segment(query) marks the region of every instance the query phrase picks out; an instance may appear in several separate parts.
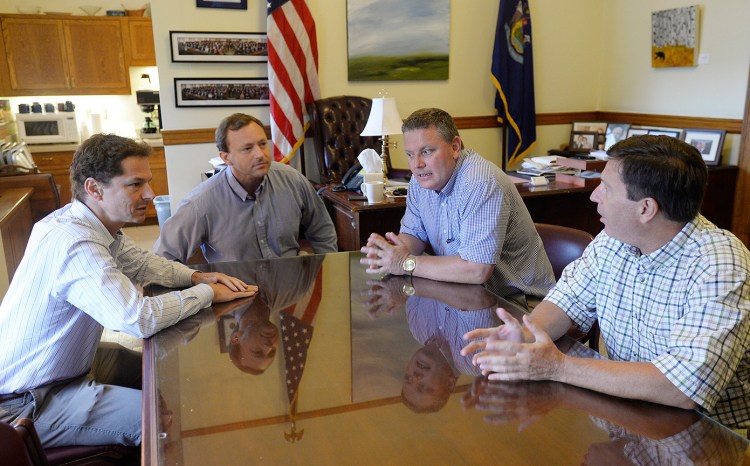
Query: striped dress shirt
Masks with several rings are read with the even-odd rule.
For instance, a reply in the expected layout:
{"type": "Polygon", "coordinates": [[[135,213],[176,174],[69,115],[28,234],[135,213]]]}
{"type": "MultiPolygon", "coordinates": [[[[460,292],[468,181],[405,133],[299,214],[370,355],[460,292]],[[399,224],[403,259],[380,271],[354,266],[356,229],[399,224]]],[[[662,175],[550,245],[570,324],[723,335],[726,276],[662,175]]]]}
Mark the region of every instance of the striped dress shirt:
{"type": "Polygon", "coordinates": [[[211,304],[214,295],[210,287],[204,284],[154,297],[144,297],[141,287],[150,283],[170,287],[190,286],[193,270],[183,265],[169,261],[137,247],[132,240],[119,231],[114,238],[85,204],[75,201],[49,215],[34,226],[26,251],[7,293],[0,307],[0,394],[18,393],[57,381],[83,375],[89,370],[104,326],[139,337],[146,337],[195,313],[211,304]]]}
{"type": "Polygon", "coordinates": [[[493,274],[487,285],[488,289],[501,296],[510,296],[519,292],[543,298],[555,283],[552,269],[530,215],[520,195],[510,179],[499,168],[471,150],[463,150],[449,182],[440,192],[421,188],[415,176],[411,178],[408,191],[406,212],[402,219],[400,232],[411,235],[430,245],[437,256],[459,256],[465,261],[496,265],[493,274]]]}
{"type": "Polygon", "coordinates": [[[561,308],[586,332],[597,318],[609,357],[614,360],[651,362],[682,392],[709,414],[730,427],[750,427],[750,253],[734,235],[713,225],[700,215],[690,222],[669,242],[653,253],[643,254],[636,248],[615,240],[602,231],[589,246],[581,258],[568,265],[556,286],[545,298],[561,308]]]}

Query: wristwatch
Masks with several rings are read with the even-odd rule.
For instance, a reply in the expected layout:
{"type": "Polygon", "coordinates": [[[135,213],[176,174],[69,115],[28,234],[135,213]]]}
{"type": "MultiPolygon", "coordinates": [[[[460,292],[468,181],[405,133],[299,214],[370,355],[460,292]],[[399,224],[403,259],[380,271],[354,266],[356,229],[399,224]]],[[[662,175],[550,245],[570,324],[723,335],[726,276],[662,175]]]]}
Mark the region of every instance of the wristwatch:
{"type": "Polygon", "coordinates": [[[402,286],[402,292],[405,296],[410,297],[414,295],[416,291],[414,287],[409,283],[404,283],[402,286]]]}
{"type": "Polygon", "coordinates": [[[416,267],[416,257],[410,254],[406,258],[402,263],[402,267],[403,271],[409,274],[413,272],[416,267]]]}

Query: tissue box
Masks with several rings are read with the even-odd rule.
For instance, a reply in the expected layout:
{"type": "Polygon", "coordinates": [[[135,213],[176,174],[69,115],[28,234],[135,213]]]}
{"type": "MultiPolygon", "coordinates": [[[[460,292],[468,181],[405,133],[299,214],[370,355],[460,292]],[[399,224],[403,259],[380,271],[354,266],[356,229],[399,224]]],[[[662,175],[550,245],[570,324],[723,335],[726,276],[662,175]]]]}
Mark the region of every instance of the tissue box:
{"type": "Polygon", "coordinates": [[[370,182],[375,182],[380,181],[382,182],[384,180],[383,175],[380,171],[375,173],[362,173],[363,179],[363,183],[370,182]]]}

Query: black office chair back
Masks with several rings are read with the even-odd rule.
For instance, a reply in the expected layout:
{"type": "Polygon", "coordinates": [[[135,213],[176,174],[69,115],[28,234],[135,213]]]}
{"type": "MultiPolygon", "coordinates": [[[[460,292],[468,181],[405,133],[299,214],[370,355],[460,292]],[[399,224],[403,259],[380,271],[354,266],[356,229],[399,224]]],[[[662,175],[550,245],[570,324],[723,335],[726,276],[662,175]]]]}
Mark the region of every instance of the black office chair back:
{"type": "Polygon", "coordinates": [[[308,105],[313,141],[321,184],[339,183],[344,175],[355,163],[359,154],[366,148],[371,148],[380,154],[382,145],[378,137],[364,137],[360,135],[366,124],[371,108],[372,102],[369,98],[343,95],[317,100],[308,105]]]}

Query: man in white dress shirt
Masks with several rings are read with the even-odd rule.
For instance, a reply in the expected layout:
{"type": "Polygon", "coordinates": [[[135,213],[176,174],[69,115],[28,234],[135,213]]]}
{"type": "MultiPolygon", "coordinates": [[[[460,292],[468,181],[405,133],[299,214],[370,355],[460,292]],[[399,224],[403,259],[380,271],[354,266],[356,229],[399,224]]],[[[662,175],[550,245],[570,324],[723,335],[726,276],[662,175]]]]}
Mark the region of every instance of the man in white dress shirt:
{"type": "Polygon", "coordinates": [[[26,251],[0,308],[0,421],[11,422],[23,418],[32,418],[44,446],[114,444],[139,445],[141,441],[141,392],[138,383],[140,368],[136,366],[135,374],[113,375],[106,380],[135,380],[131,388],[107,383],[100,378],[101,359],[97,349],[104,326],[139,337],[147,337],[195,313],[211,304],[254,295],[258,289],[236,278],[218,273],[201,273],[138,248],[120,229],[127,223],[142,223],[154,194],[149,185],[152,175],[148,164],[149,146],[119,136],[98,134],[85,141],[76,152],[70,169],[74,200],[34,225],[26,251]],[[141,286],[150,284],[189,288],[153,297],[144,297],[141,286]]]}

